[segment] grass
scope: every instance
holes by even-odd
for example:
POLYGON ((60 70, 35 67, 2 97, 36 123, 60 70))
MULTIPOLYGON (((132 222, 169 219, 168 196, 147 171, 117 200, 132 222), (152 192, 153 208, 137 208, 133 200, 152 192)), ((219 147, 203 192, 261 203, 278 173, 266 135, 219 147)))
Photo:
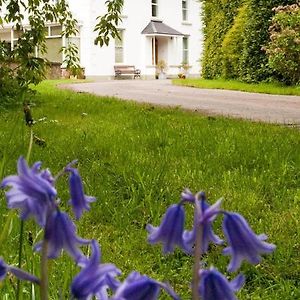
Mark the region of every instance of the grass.
MULTIPOLYGON (((33 115, 35 119, 46 117, 46 121, 38 122, 34 127, 35 134, 46 141, 46 147, 34 146, 30 162, 39 160, 55 174, 76 157, 79 161, 79 169, 84 181, 86 194, 96 196, 98 200, 93 204, 90 213, 85 214, 78 224, 79 235, 88 238, 96 238, 101 245, 104 262, 113 262, 122 270, 125 277, 133 269, 159 280, 168 280, 184 300, 190 299, 189 283, 191 279, 192 259, 177 250, 174 255, 162 256, 160 246, 147 245, 145 225, 149 223, 158 225, 164 212, 169 205, 179 200, 181 191, 188 186, 192 191, 205 190, 211 203, 224 196, 223 207, 243 214, 257 233, 267 232, 270 241, 277 245, 276 253, 265 258, 258 267, 243 263, 242 270, 247 275, 247 283, 238 295, 239 299, 289 300, 300 299, 300 226, 299 222, 300 208, 300 130, 273 125, 223 118, 216 118, 176 109, 170 109, 119 101, 112 98, 104 98, 82 93, 77 94, 55 88, 55 82, 44 82, 38 88, 39 93, 34 100, 33 115)), ((23 122, 22 111, 1 112, 0 125, 0 170, 3 176, 16 173, 16 161, 19 155, 26 155, 29 133, 23 122)), ((0 254, 10 264, 17 264, 17 253, 19 222, 16 213, 7 211, 3 193, 0 193, 0 208, 2 215, 0 222, 0 254)), ((77 269, 65 254, 57 261, 50 262, 51 286, 50 299, 68 299, 68 286, 77 269)), ((23 267, 38 274, 39 255, 32 253, 32 240, 26 234, 23 267)), ((212 246, 209 258, 204 258, 208 265, 212 263, 224 272, 229 259, 220 256, 221 248, 212 246)), ((14 299, 15 280, 11 279, 3 282, 1 291, 2 299, 14 299)), ((69 211, 69 207, 65 204, 69 198, 66 178, 62 178, 58 186, 58 191, 64 207, 69 211)), ((41 239, 41 233, 32 222, 26 222, 25 230, 30 231, 34 243, 41 239)), ((36 291, 29 284, 23 284, 23 299, 32 299, 36 291)), ((188 221, 190 225, 192 212, 188 211, 188 221)))
POLYGON ((235 80, 227 80, 223 79, 209 80, 197 78, 189 78, 184 80, 182 79, 174 79, 172 84, 198 88, 209 89, 217 89, 234 90, 247 92, 258 93, 272 94, 281 95, 295 95, 300 96, 300 85, 296 86, 286 86, 282 84, 278 83, 261 83, 253 84, 242 82, 235 80))

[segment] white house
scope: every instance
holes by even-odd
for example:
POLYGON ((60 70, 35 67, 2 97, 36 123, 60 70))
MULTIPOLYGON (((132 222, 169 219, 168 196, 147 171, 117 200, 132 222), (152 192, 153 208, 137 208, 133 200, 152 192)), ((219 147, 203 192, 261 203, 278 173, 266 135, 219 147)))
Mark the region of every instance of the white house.
MULTIPOLYGON (((182 63, 187 63, 190 67, 189 72, 191 76, 200 74, 200 61, 203 39, 200 14, 201 6, 198 0, 124 0, 124 5, 122 13, 122 21, 119 25, 120 39, 111 41, 109 45, 101 47, 93 44, 97 33, 93 32, 96 22, 96 17, 106 12, 105 1, 93 0, 69 0, 70 8, 79 24, 79 35, 70 39, 79 46, 80 64, 85 69, 85 73, 88 78, 94 78, 98 77, 113 78, 115 74, 114 65, 132 65, 141 70, 142 78, 154 78, 157 72, 156 64, 163 59, 167 65, 166 71, 168 76, 176 76, 180 72, 179 67, 182 63)), ((63 58, 58 49, 67 43, 60 35, 61 27, 56 24, 49 24, 47 40, 48 50, 47 58, 54 62, 62 62, 63 58)), ((0 30, 0 39, 9 42, 12 48, 20 33, 14 30, 12 24, 6 24, 0 30)))

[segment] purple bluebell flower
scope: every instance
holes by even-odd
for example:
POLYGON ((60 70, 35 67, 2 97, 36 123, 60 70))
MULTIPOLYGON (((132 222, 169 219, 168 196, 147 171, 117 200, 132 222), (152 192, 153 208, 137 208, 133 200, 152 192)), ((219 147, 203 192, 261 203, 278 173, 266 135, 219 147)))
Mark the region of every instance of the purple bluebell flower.
POLYGON ((236 296, 235 296, 234 292, 238 291, 243 285, 245 281, 245 277, 242 274, 238 275, 233 281, 229 282, 226 277, 215 269, 211 268, 210 270, 200 270, 200 278, 199 293, 202 300, 237 300, 236 296))
POLYGON ((273 252, 276 247, 275 245, 264 242, 267 238, 267 236, 263 234, 261 235, 256 235, 252 230, 245 219, 241 215, 234 213, 224 212, 225 215, 223 223, 223 230, 229 246, 223 250, 223 255, 231 255, 231 259, 230 263, 228 267, 228 271, 233 272, 237 270, 240 266, 243 260, 247 260, 250 264, 258 264, 261 260, 260 254, 265 254, 273 252))
POLYGON ((78 219, 80 218, 84 210, 89 210, 90 208, 90 203, 95 201, 95 197, 88 196, 84 194, 83 185, 82 180, 77 169, 69 167, 68 168, 67 166, 66 171, 70 172, 69 183, 71 198, 69 202, 72 206, 75 217, 78 219))
MULTIPOLYGON (((45 230, 45 234, 44 238, 47 243, 48 258, 57 258, 60 254, 63 249, 69 253, 69 254, 78 264, 83 262, 85 258, 82 253, 79 249, 79 245, 86 245, 90 243, 90 240, 86 240, 78 237, 75 232, 76 232, 76 226, 71 220, 66 213, 60 212, 59 210, 55 210, 48 216, 46 225, 45 230)), ((43 241, 42 241, 35 245, 34 250, 39 251, 42 249, 43 241)))
POLYGON ((180 299, 176 294, 172 288, 167 284, 156 281, 144 275, 142 275, 137 272, 131 272, 124 282, 120 285, 115 294, 112 298, 112 300, 154 300, 158 299, 159 293, 161 288, 165 290, 173 299, 180 299))
POLYGON ((149 243, 153 244, 155 243, 162 242, 163 246, 163 252, 166 253, 173 252, 176 245, 183 249, 185 248, 183 240, 183 232, 184 228, 185 216, 184 208, 180 205, 175 204, 170 206, 167 210, 163 218, 161 225, 158 227, 153 227, 152 225, 148 224, 146 228, 149 233, 148 239, 149 243))
POLYGON ((7 273, 8 272, 9 272, 18 278, 22 280, 29 281, 38 284, 40 283, 39 279, 33 275, 26 272, 18 268, 8 265, 4 262, 2 258, 0 258, 0 281, 2 281, 5 277, 7 273))
POLYGON ((7 266, 3 260, 4 259, 0 258, 0 281, 1 281, 5 278, 7 271, 7 266))
MULTIPOLYGON (((207 252, 208 248, 210 242, 212 242, 219 245, 223 243, 223 240, 218 237, 218 236, 213 233, 212 223, 216 217, 220 210, 221 200, 219 200, 214 204, 210 206, 206 201, 205 193, 201 192, 199 195, 200 200, 196 199, 197 197, 194 196, 194 202, 199 201, 199 204, 201 211, 200 215, 195 206, 194 220, 194 224, 191 231, 184 231, 183 236, 184 243, 186 252, 191 253, 193 252, 193 248, 195 244, 196 238, 196 228, 199 224, 203 226, 203 230, 201 246, 201 254, 207 252)), ((192 199, 192 193, 187 190, 182 195, 183 200, 192 199)))
POLYGON ((112 264, 100 264, 101 255, 98 243, 94 239, 91 244, 92 246, 92 254, 89 260, 85 263, 83 268, 79 273, 73 280, 71 287, 71 291, 73 296, 77 299, 83 300, 90 299, 95 296, 99 299, 104 300, 108 299, 107 290, 109 287, 113 292, 120 286, 120 282, 114 278, 121 274, 120 270, 116 268, 116 266, 112 264))
POLYGON ((30 168, 24 158, 20 157, 17 164, 18 170, 18 175, 8 176, 2 180, 1 187, 11 186, 12 188, 6 192, 7 203, 9 208, 13 208, 20 209, 20 217, 24 220, 32 216, 34 217, 39 225, 43 227, 45 226, 46 218, 48 211, 52 209, 55 204, 56 190, 49 180, 50 175, 45 176, 45 171, 39 172, 40 163, 36 163, 30 168))

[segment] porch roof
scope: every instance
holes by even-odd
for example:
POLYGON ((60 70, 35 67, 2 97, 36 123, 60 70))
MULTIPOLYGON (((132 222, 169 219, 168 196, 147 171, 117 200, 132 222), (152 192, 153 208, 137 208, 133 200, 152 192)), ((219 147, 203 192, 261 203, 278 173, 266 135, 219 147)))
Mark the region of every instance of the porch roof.
POLYGON ((185 35, 176 30, 169 26, 165 24, 161 21, 153 21, 153 20, 148 23, 148 24, 143 30, 141 33, 146 35, 157 36, 155 35, 170 36, 185 36, 185 35))

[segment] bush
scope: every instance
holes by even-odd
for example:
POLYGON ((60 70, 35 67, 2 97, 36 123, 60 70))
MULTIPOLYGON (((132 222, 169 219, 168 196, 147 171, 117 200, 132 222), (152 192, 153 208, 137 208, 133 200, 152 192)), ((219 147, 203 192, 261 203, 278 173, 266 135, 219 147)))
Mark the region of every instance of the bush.
POLYGON ((293 4, 295 5, 280 6, 274 9, 275 13, 276 13, 272 20, 272 23, 269 29, 270 37, 271 40, 265 49, 268 57, 269 66, 275 71, 279 73, 287 84, 295 84, 300 83, 300 4, 293 4))
POLYGON ((241 71, 242 69, 241 79, 248 82, 257 82, 266 80, 273 76, 273 70, 269 67, 267 55, 262 49, 269 41, 269 35, 268 30, 274 13, 271 8, 280 5, 285 5, 293 3, 295 0, 247 0, 249 7, 245 29, 244 36, 243 49, 241 61, 241 71))
POLYGON ((245 22, 247 16, 248 10, 248 6, 246 2, 239 8, 237 16, 235 18, 232 26, 226 34, 222 43, 222 51, 223 55, 222 60, 222 77, 227 78, 239 78, 241 73, 240 66, 241 58, 241 54, 243 50, 244 35, 245 27, 246 23, 245 22))
POLYGON ((204 78, 211 79, 220 77, 235 78, 248 82, 257 82, 266 80, 274 76, 274 71, 269 65, 266 53, 262 48, 269 43, 269 34, 268 30, 274 13, 271 8, 280 5, 286 5, 294 3, 294 0, 236 0, 232 1, 226 0, 219 1, 213 0, 202 0, 203 4, 204 42, 204 53, 202 63, 202 74, 204 78))
POLYGON ((203 1, 203 21, 205 25, 204 30, 204 52, 202 62, 202 77, 209 79, 220 77, 222 74, 222 59, 223 55, 222 50, 222 44, 224 37, 229 29, 231 28, 233 20, 237 12, 237 9, 241 0, 224 0, 220 1, 213 0, 209 1, 203 1))

